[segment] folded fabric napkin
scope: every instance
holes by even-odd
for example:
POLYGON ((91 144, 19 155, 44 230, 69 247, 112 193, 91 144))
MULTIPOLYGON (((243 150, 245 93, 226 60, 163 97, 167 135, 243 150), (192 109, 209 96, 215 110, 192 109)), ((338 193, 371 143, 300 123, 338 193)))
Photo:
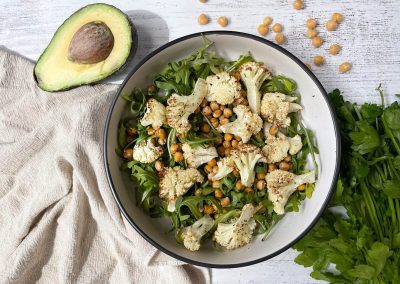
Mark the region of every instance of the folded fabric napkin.
POLYGON ((187 265, 159 252, 134 231, 121 215, 112 196, 103 167, 102 138, 105 116, 116 89, 116 85, 105 85, 87 86, 60 93, 47 93, 38 88, 33 79, 33 63, 8 51, 0 49, 0 283, 160 283, 209 283, 209 270, 187 265))

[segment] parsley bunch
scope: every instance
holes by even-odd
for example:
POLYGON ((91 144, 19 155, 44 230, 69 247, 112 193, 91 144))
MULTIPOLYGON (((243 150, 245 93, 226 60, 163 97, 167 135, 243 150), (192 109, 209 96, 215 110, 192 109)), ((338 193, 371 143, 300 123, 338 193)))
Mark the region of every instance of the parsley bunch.
POLYGON ((360 106, 343 100, 339 90, 335 90, 330 94, 330 98, 335 108, 340 125, 340 129, 343 148, 340 176, 335 195, 320 221, 307 236, 293 247, 301 253, 294 261, 304 266, 313 268, 311 275, 315 279, 328 281, 334 283, 400 283, 400 105, 396 102, 385 108, 382 89, 377 87, 382 99, 381 105, 367 103, 360 106))

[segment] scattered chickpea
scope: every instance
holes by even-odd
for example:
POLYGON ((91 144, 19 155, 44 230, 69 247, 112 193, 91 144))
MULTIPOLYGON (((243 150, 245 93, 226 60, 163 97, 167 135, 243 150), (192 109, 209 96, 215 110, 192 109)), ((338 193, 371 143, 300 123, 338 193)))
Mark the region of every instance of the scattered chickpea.
POLYGON ((204 166, 204 170, 207 174, 208 173, 212 172, 213 167, 207 164, 204 166))
POLYGON ((229 119, 225 118, 224 118, 220 120, 220 124, 223 125, 229 123, 229 119))
POLYGON ((323 43, 324 42, 322 38, 318 36, 317 36, 313 38, 312 39, 312 43, 315 48, 316 48, 320 47, 323 43))
POLYGON ((318 34, 318 32, 314 29, 308 29, 306 33, 306 36, 311 39, 317 36, 318 34))
POLYGON ((258 178, 256 179, 263 180, 264 180, 266 176, 266 174, 262 172, 258 172, 260 173, 257 173, 256 177, 258 178))
POLYGON ((232 172, 232 173, 235 177, 239 177, 240 176, 240 172, 236 169, 235 168, 232 172))
POLYGON ((180 150, 180 145, 178 144, 171 144, 170 146, 170 150, 172 154, 173 154, 180 150))
POLYGON ((228 25, 228 21, 227 17, 223 16, 222 16, 217 19, 217 23, 222 27, 226 27, 228 25))
POLYGON ((316 66, 320 66, 324 63, 324 59, 323 56, 319 55, 315 56, 314 55, 313 61, 316 66))
POLYGON ((233 148, 234 148, 238 147, 239 143, 237 140, 232 140, 232 142, 231 143, 233 148))
POLYGON ((229 141, 233 140, 234 136, 232 134, 228 133, 227 132, 224 136, 224 140, 229 141))
POLYGON ((291 168, 291 164, 285 161, 283 161, 279 163, 279 168, 284 171, 289 171, 291 168))
POLYGON ((214 111, 219 109, 219 104, 214 101, 210 103, 211 110, 214 111))
POLYGON ((213 117, 218 118, 222 115, 222 110, 220 109, 218 109, 213 112, 213 117))
POLYGON ((247 187, 243 190, 247 193, 249 193, 253 192, 253 189, 251 187, 247 187))
POLYGON ((126 129, 126 133, 130 136, 135 136, 137 133, 137 129, 134 127, 129 127, 126 129))
POLYGON ((208 16, 204 14, 200 14, 198 18, 198 23, 201 25, 205 25, 209 23, 209 19, 208 16))
POLYGON ((219 122, 218 119, 213 117, 210 121, 213 127, 216 128, 219 126, 219 122))
POLYGON ((223 112, 224 116, 224 117, 229 118, 233 115, 233 111, 229 108, 225 108, 223 112))
POLYGON ((204 133, 209 133, 211 130, 211 128, 209 124, 207 123, 203 123, 201 127, 201 131, 204 133))
POLYGON ((272 172, 272 171, 276 170, 276 165, 272 163, 268 164, 268 173, 272 172))
POLYGON ((154 93, 157 92, 157 87, 153 84, 152 84, 147 87, 147 91, 150 93, 154 93))
POLYGON ((150 126, 147 130, 147 134, 150 136, 155 134, 155 129, 151 127, 150 126))
POLYGON ((269 129, 269 134, 272 135, 276 135, 278 133, 279 129, 276 125, 272 125, 269 129))
MULTIPOLYGON (((216 198, 222 198, 223 196, 223 194, 221 190, 219 189, 215 189, 214 194, 216 198)), ((214 184, 214 182, 212 183, 214 184)), ((219 187, 215 187, 217 188, 219 187)), ((215 188, 214 186, 213 187, 215 188)))
POLYGON ((166 132, 165 130, 160 128, 159 130, 158 128, 155 132, 155 136, 158 138, 162 139, 166 139, 166 132))
POLYGON ((206 1, 208 0, 199 0, 199 2, 204 3, 208 2, 206 1))
POLYGON ((285 36, 281 33, 277 33, 275 36, 275 40, 278 45, 280 45, 284 43, 286 39, 285 36))
POLYGON ((159 171, 163 170, 164 166, 163 162, 159 160, 158 159, 155 163, 155 168, 158 172, 159 171))
POLYGON ((258 180, 256 184, 256 188, 259 190, 261 190, 265 189, 266 183, 266 181, 264 180, 258 180))
POLYGON ((225 140, 223 143, 223 147, 228 148, 230 148, 232 145, 230 141, 225 140))
POLYGON ((199 188, 195 190, 195 196, 201 196, 202 195, 202 191, 204 191, 200 188, 199 188))
POLYGON ((216 159, 210 159, 212 160, 208 161, 207 165, 211 166, 212 167, 216 166, 217 164, 217 163, 216 159))
POLYGON ((337 29, 337 22, 333 20, 330 20, 326 22, 326 29, 329 31, 333 31, 337 29))
POLYGON ((221 206, 224 207, 228 207, 230 205, 230 201, 229 197, 224 197, 226 198, 221 199, 221 206))
POLYGON ((332 44, 329 49, 329 53, 332 55, 336 55, 340 52, 341 48, 342 47, 338 44, 332 44))
POLYGON ((175 162, 179 162, 184 160, 184 157, 182 152, 175 152, 173 155, 174 160, 175 162))
POLYGON ((333 20, 337 23, 341 23, 343 20, 343 15, 340 13, 335 12, 335 14, 334 12, 331 18, 333 20))
POLYGON ((297 190, 302 191, 304 191, 306 189, 306 185, 304 184, 302 184, 298 186, 297 189, 297 190))
POLYGON ((309 18, 306 22, 306 24, 307 28, 312 29, 314 29, 316 27, 317 23, 317 21, 315 19, 311 18, 309 18))
POLYGON ((263 24, 269 26, 272 22, 272 17, 268 16, 266 16, 263 20, 263 24))
POLYGON ((283 26, 279 23, 275 23, 272 27, 273 32, 277 33, 281 33, 283 29, 283 26))
POLYGON ((214 208, 210 205, 204 205, 203 210, 204 214, 212 214, 214 212, 214 208))
POLYGON ((241 191, 243 188, 243 186, 240 180, 235 183, 235 188, 237 191, 241 191))
POLYGON ((264 24, 260 24, 257 29, 258 33, 262 36, 266 36, 267 35, 269 31, 268 26, 264 24))
POLYGON ((123 157, 126 159, 127 159, 131 160, 133 156, 133 149, 131 148, 126 148, 128 149, 124 149, 123 153, 123 157))
POLYGON ((339 65, 339 73, 344 73, 348 72, 351 68, 352 67, 351 63, 347 62, 345 62, 339 65))
POLYGON ((217 145, 221 145, 223 143, 223 139, 222 138, 218 138, 215 140, 215 144, 217 145))
POLYGON ((300 10, 304 8, 304 4, 303 1, 299 0, 297 0, 293 2, 293 8, 296 10, 300 10))
POLYGON ((230 155, 232 150, 230 149, 232 148, 226 148, 224 152, 224 153, 225 156, 229 156, 230 155))
POLYGON ((219 180, 215 180, 213 181, 212 182, 212 187, 217 189, 221 187, 221 182, 219 180))

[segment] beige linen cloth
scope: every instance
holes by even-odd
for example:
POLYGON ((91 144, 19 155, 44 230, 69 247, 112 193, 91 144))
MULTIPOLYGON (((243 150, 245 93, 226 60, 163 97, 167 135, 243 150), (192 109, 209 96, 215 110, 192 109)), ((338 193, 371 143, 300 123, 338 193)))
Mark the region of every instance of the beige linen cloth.
POLYGON ((144 240, 125 220, 120 213, 111 193, 104 171, 102 153, 102 136, 106 113, 116 89, 116 85, 101 85, 81 87, 67 92, 47 93, 37 87, 33 79, 33 63, 8 51, 0 50, 0 283, 177 283, 209 283, 208 270, 186 265, 158 251, 144 240))

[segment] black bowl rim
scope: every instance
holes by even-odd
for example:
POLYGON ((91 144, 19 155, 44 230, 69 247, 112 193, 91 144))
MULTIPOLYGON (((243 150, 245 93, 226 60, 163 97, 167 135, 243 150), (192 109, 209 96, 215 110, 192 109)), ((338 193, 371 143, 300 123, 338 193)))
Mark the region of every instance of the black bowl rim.
POLYGON ((171 41, 158 48, 150 53, 140 61, 137 65, 133 66, 122 83, 117 91, 109 109, 104 130, 103 145, 103 152, 105 168, 107 177, 112 193, 121 212, 133 228, 145 239, 156 248, 170 256, 187 263, 194 265, 210 268, 235 268, 247 266, 262 262, 276 256, 290 248, 307 234, 317 222, 326 208, 334 192, 339 173, 341 154, 341 142, 338 124, 334 110, 329 100, 326 92, 321 83, 305 64, 290 52, 278 45, 268 40, 251 34, 234 31, 216 31, 212 30, 210 31, 200 32, 187 35, 171 41), (115 105, 125 85, 136 71, 151 58, 161 51, 180 42, 193 38, 215 34, 218 35, 228 35, 249 38, 265 44, 281 52, 290 58, 300 66, 304 70, 317 86, 324 98, 327 104, 333 121, 336 138, 336 165, 333 180, 323 205, 315 218, 304 231, 291 242, 286 245, 282 248, 270 254, 252 261, 229 264, 216 264, 196 261, 179 255, 165 248, 156 242, 141 229, 128 214, 121 202, 114 187, 109 168, 107 152, 108 147, 107 142, 108 133, 111 116, 115 105))

